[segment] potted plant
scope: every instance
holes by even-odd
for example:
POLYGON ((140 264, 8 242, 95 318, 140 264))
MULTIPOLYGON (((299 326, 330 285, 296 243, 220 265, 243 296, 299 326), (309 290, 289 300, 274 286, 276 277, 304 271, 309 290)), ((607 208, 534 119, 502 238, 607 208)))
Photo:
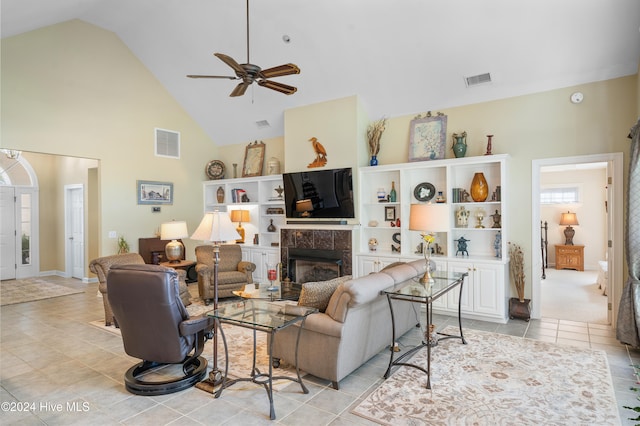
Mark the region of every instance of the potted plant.
POLYGON ((528 321, 530 320, 530 299, 525 299, 525 285, 524 262, 524 257, 523 252, 520 246, 509 242, 510 266, 510 274, 511 280, 514 284, 518 298, 510 298, 509 303, 509 317, 512 319, 516 318, 528 321))
POLYGON ((122 254, 127 253, 129 252, 130 248, 128 243, 122 235, 118 239, 118 254, 122 254))

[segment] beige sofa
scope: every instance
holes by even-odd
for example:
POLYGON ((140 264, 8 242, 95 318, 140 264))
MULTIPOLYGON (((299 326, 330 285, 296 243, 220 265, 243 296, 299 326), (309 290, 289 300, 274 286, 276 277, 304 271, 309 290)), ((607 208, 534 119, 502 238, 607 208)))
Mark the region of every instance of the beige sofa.
MULTIPOLYGON (((391 343, 392 336, 390 310, 386 296, 379 294, 382 290, 424 274, 425 270, 425 260, 418 260, 409 263, 397 265, 379 272, 347 281, 339 285, 330 298, 326 311, 312 314, 307 317, 300 338, 298 361, 300 369, 317 377, 330 380, 334 388, 338 389, 338 382, 348 375, 391 343)), ((272 351, 273 358, 295 364, 295 345, 299 324, 278 331, 274 336, 272 351)), ((394 301, 396 336, 401 336, 420 322, 420 305, 406 302, 394 301)))

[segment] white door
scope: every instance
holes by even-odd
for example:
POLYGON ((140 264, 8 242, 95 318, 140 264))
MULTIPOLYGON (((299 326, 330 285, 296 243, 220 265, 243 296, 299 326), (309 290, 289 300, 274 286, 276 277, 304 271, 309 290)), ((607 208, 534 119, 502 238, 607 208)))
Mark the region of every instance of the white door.
POLYGON ((75 278, 83 279, 84 275, 84 191, 82 185, 66 185, 65 190, 66 232, 66 275, 75 278))
POLYGON ((0 191, 0 280, 16 279, 16 255, 17 251, 16 242, 16 226, 15 213, 16 209, 15 196, 15 190, 13 187, 1 186, 0 191))

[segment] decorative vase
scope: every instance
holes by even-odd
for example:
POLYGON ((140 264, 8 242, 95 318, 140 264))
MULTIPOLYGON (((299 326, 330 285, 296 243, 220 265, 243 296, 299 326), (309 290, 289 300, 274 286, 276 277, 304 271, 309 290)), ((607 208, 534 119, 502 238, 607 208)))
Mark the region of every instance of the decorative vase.
POLYGON ((377 156, 376 155, 372 155, 370 162, 370 166, 377 166, 378 164, 377 156))
POLYGON ((487 199, 489 191, 487 182, 485 178, 483 173, 478 172, 474 174, 471 185, 470 192, 472 199, 476 202, 483 202, 487 199))
POLYGON ((270 232, 276 232, 276 228, 274 224, 273 223, 273 219, 270 219, 270 223, 268 227, 267 226, 267 231, 270 232))
POLYGON ((217 200, 218 203, 220 204, 224 203, 224 189, 221 185, 217 190, 216 194, 217 200))
POLYGON ((455 133, 452 135, 453 141, 452 149, 456 158, 461 158, 465 156, 467 148, 466 137, 466 132, 459 135, 455 133))

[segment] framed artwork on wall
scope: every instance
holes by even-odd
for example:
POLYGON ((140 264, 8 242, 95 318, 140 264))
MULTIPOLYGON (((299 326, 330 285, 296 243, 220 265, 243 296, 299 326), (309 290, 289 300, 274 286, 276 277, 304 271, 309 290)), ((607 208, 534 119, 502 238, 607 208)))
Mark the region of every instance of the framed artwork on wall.
POLYGON ((242 177, 249 177, 260 176, 262 175, 265 147, 265 143, 256 141, 254 143, 250 143, 246 148, 244 162, 242 172, 242 177))
POLYGON ((162 182, 139 180, 137 182, 137 205, 158 205, 162 204, 173 205, 173 183, 167 182, 162 182))
POLYGON ((446 134, 447 116, 440 113, 433 117, 430 112, 424 117, 418 116, 411 121, 410 126, 410 135, 409 158, 409 162, 441 159, 445 159, 446 134))

